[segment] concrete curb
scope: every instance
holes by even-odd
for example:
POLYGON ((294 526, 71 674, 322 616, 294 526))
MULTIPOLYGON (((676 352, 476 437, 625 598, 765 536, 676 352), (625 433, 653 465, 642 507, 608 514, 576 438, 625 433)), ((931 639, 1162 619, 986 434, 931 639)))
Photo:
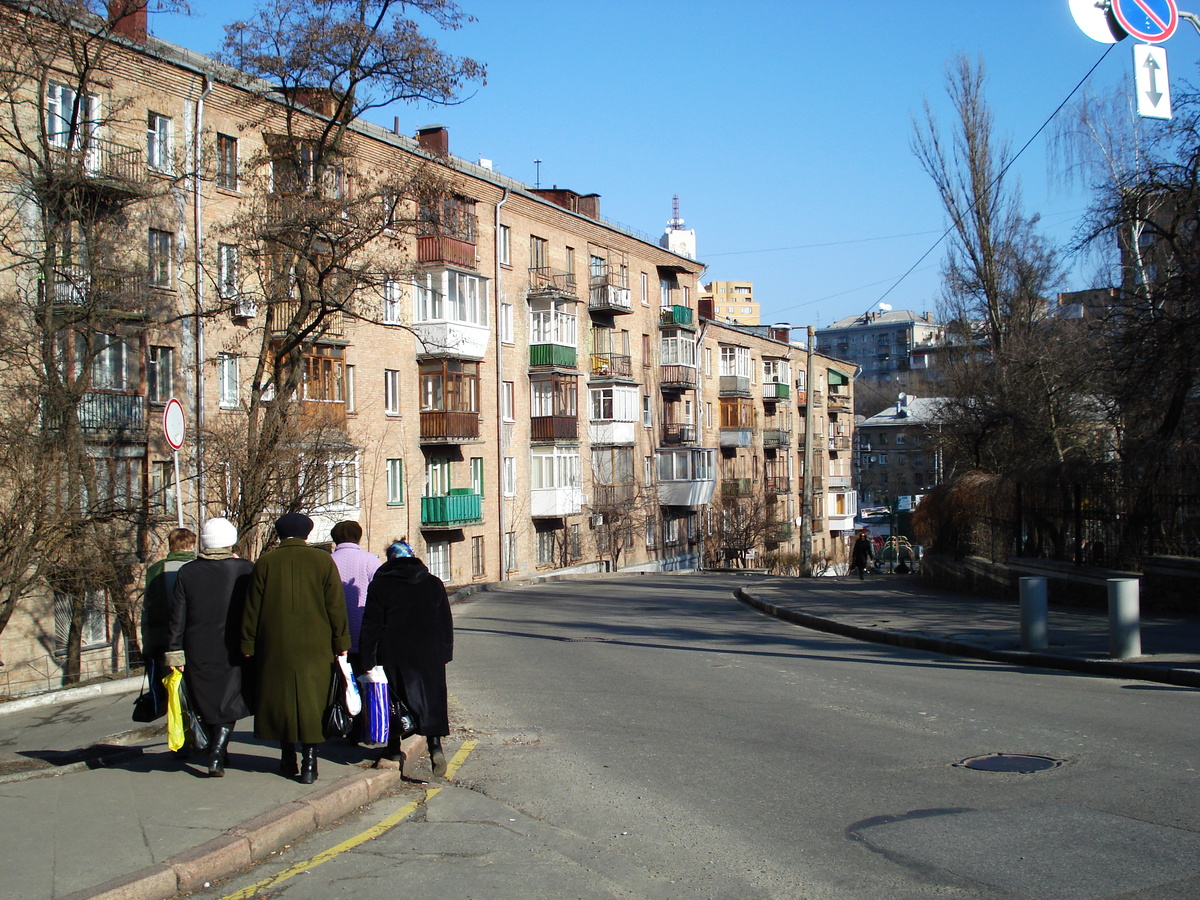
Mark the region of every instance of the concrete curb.
POLYGON ((234 826, 220 836, 162 862, 64 897, 59 900, 170 900, 180 893, 196 890, 206 882, 228 877, 306 834, 326 825, 381 796, 402 779, 399 769, 367 769, 346 776, 314 793, 234 826))
POLYGON ((1121 679, 1146 681, 1200 689, 1200 671, 1192 669, 1167 669, 1116 660, 1080 658, 1041 652, 999 650, 968 642, 930 637, 926 635, 857 626, 779 606, 763 600, 740 587, 735 593, 736 598, 750 606, 782 620, 813 629, 837 634, 859 640, 1020 666, 1048 668, 1121 679))

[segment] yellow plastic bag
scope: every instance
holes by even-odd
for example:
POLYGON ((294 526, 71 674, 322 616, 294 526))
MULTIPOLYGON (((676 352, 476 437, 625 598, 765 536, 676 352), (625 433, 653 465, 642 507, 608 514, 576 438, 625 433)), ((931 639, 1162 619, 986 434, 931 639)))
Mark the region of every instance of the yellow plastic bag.
POLYGON ((185 745, 185 733, 183 719, 183 709, 180 696, 180 687, 183 676, 182 672, 177 669, 172 669, 162 680, 167 692, 167 724, 168 746, 171 751, 178 751, 185 745))

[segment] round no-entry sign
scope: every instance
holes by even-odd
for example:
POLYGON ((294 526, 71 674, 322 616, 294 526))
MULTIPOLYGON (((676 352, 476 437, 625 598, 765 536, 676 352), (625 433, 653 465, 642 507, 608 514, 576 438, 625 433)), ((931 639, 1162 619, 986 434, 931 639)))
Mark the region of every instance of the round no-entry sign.
POLYGON ((183 407, 178 399, 172 398, 167 403, 163 416, 163 424, 164 434, 169 445, 176 451, 183 447, 185 434, 185 419, 183 407))
POLYGON ((1135 38, 1152 43, 1165 41, 1172 36, 1177 27, 1179 19, 1175 0, 1111 0, 1112 12, 1123 30, 1135 38))

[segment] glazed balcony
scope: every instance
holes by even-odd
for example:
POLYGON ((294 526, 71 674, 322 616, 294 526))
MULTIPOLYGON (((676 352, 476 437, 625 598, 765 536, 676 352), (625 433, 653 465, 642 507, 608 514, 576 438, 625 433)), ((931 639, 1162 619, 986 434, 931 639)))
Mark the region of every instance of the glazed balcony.
POLYGON ((480 418, 478 412, 464 411, 450 411, 424 410, 420 413, 420 441, 426 444, 452 444, 478 441, 480 437, 480 418))
POLYGON ((592 353, 591 358, 591 374, 593 378, 632 378, 632 359, 630 355, 609 353, 592 353))
POLYGON ((692 444, 698 440, 697 428, 694 424, 672 423, 664 423, 662 440, 663 446, 670 446, 692 444))
POLYGON ((538 442, 573 441, 578 439, 578 421, 576 416, 560 415, 536 416, 531 418, 531 439, 538 442))
POLYGON ((466 489, 459 489, 450 491, 446 496, 421 497, 421 524, 422 528, 451 529, 482 522, 482 495, 466 489))

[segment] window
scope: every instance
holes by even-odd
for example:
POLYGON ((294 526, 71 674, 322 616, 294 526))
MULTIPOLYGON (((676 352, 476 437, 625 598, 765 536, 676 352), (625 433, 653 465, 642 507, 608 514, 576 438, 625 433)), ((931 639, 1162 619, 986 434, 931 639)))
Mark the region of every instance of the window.
POLYGON ((392 416, 400 415, 400 370, 384 369, 384 403, 385 413, 392 416))
POLYGON ((535 490, 569 488, 580 486, 580 457, 577 448, 557 447, 534 448, 531 458, 531 488, 535 490))
POLYGON ((483 536, 474 536, 471 540, 471 555, 472 577, 479 577, 485 575, 485 557, 484 540, 483 536))
POLYGON ((451 542, 432 542, 427 544, 426 563, 430 573, 447 583, 451 583, 451 542))
POLYGON ((356 461, 333 461, 328 464, 328 488, 327 505, 331 507, 349 507, 353 508, 358 506, 358 474, 356 461))
POLYGON ((502 417, 504 422, 511 422, 515 421, 514 405, 515 399, 515 389, 514 382, 503 382, 502 387, 502 417))
POLYGON ((590 392, 591 406, 591 421, 635 422, 637 418, 637 402, 638 393, 636 387, 615 387, 592 388, 590 392))
POLYGON ((149 350, 147 360, 147 399, 151 402, 166 402, 173 394, 174 379, 173 348, 162 346, 151 346, 149 350))
POLYGON ((236 408, 240 401, 239 392, 238 359, 234 354, 222 353, 218 355, 218 371, 219 403, 222 408, 236 408))
POLYGON ((537 531, 537 564, 542 566, 547 565, 552 565, 555 561, 555 554, 557 530, 547 530, 537 531))
POLYGON ((653 422, 652 417, 652 400, 651 396, 647 394, 643 394, 642 399, 642 423, 647 428, 652 427, 653 422))
POLYGON ((389 279, 383 285, 383 323, 388 324, 401 324, 401 297, 400 282, 389 279))
POLYGON ((482 457, 470 458, 470 466, 471 488, 472 493, 482 496, 484 493, 484 469, 483 465, 484 461, 482 457))
POLYGON ((150 284, 155 287, 170 289, 173 285, 174 233, 151 228, 148 234, 148 260, 150 284))
POLYGON ((488 325, 487 304, 487 286, 485 281, 477 276, 450 270, 419 275, 414 282, 414 315, 417 322, 436 321, 452 321, 481 326, 488 325))
POLYGON ((81 149, 87 147, 90 139, 99 126, 100 114, 99 97, 93 94, 80 95, 76 88, 50 81, 47 86, 46 113, 46 131, 48 143, 51 147, 81 149))
POLYGON ((218 133, 216 146, 217 154, 217 162, 216 183, 219 188, 236 191, 239 187, 238 166, 238 142, 236 138, 218 133))
POLYGON ((509 226, 505 225, 500 225, 497 234, 497 250, 500 264, 506 266, 511 265, 511 230, 509 226))
POLYGON ((898 432, 896 435, 896 439, 895 443, 898 445, 902 445, 906 443, 906 434, 902 432, 898 432))
POLYGON ((90 358, 90 385, 92 390, 119 391, 131 391, 136 389, 139 375, 138 346, 134 339, 113 334, 97 333, 92 335, 90 346, 86 337, 78 335, 76 339, 77 359, 81 362, 90 358))
POLYGON ((514 309, 512 304, 507 302, 500 303, 500 338, 502 342, 511 344, 515 342, 514 331, 514 309))
POLYGON ((166 516, 176 512, 176 496, 172 461, 166 460, 160 460, 151 462, 150 469, 150 507, 153 514, 166 516))
POLYGON ((159 172, 169 173, 173 171, 173 146, 172 142, 173 128, 173 123, 170 117, 154 112, 147 112, 147 166, 159 172))
POLYGON ((346 411, 349 415, 356 412, 355 377, 356 366, 348 364, 344 366, 345 378, 345 389, 346 411))
POLYGON ((404 505, 404 471, 402 459, 393 458, 387 460, 386 467, 387 505, 404 505))
POLYGON ((530 258, 529 267, 532 269, 542 269, 548 267, 548 241, 543 238, 531 235, 530 238, 530 258))
POLYGON ((675 284, 670 278, 660 277, 660 306, 664 308, 669 307, 674 305, 673 290, 675 284))
POLYGON ((503 564, 506 571, 511 571, 517 569, 516 538, 516 533, 511 531, 504 534, 503 555, 503 564))
POLYGON ((581 535, 581 526, 576 523, 570 525, 568 537, 568 555, 570 559, 576 560, 582 557, 581 535))
POLYGON ((304 356, 305 371, 302 392, 303 399, 310 401, 344 403, 343 348, 339 346, 317 345, 304 356))
POLYGON ((640 274, 641 298, 641 302, 643 306, 649 306, 648 279, 648 274, 644 272, 640 274))
POLYGON ((516 466, 514 457, 503 457, 503 486, 502 488, 504 496, 511 497, 516 495, 516 466))
POLYGON ((66 650, 69 637, 73 610, 78 606, 82 611, 81 644, 85 647, 107 644, 107 595, 103 589, 85 591, 82 595, 63 593, 55 593, 55 627, 56 649, 60 653, 66 650))
POLYGON ((218 246, 218 275, 217 284, 218 294, 221 299, 236 301, 239 297, 239 254, 237 245, 221 243, 218 246))
POLYGON ((645 368, 651 366, 652 362, 651 346, 650 335, 646 334, 642 334, 642 364, 645 368))
POLYGON ((439 497, 446 496, 451 487, 451 459, 443 457, 433 457, 426 460, 425 479, 424 497, 439 497))

